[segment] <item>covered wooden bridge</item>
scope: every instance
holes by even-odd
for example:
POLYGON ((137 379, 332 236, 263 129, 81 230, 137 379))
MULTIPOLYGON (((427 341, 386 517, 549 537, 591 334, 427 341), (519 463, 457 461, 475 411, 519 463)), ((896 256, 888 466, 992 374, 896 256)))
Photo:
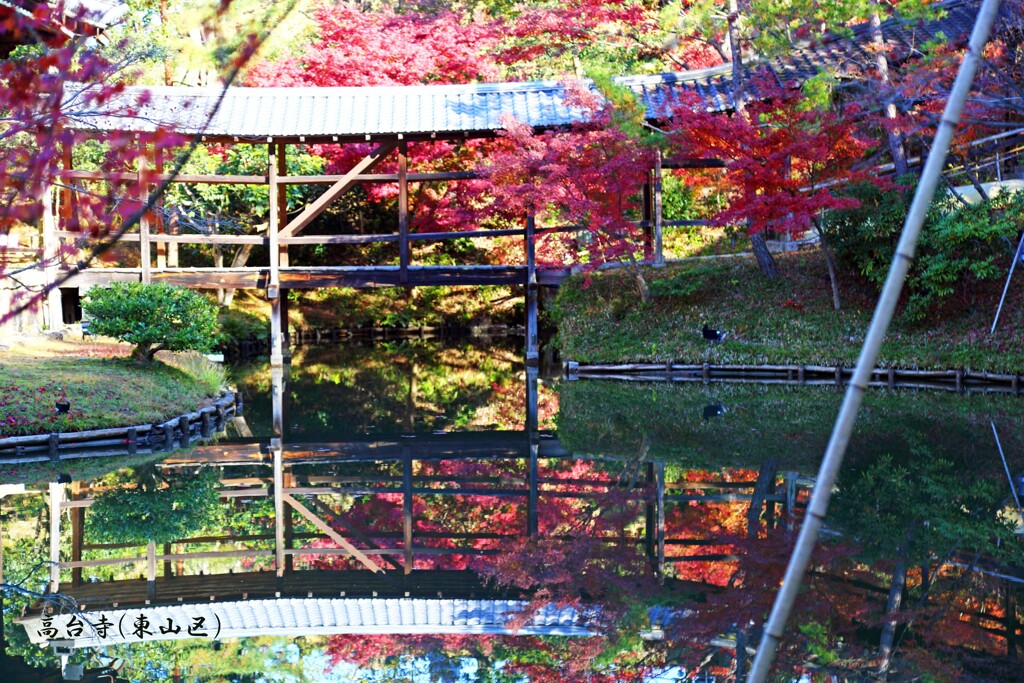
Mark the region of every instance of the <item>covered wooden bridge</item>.
MULTIPOLYGON (((410 185, 461 181, 475 177, 470 169, 437 171, 410 167, 409 143, 494 138, 510 116, 539 130, 564 127, 583 120, 584 112, 567 104, 562 83, 542 82, 337 88, 232 88, 130 87, 118 98, 97 108, 82 91, 66 92, 64 110, 68 123, 84 140, 118 132, 176 131, 210 144, 266 146, 265 169, 253 175, 197 175, 168 173, 170 161, 145 144, 136 169, 106 174, 74 168, 72 149, 64 149, 64 163, 43 229, 44 270, 37 285, 59 282, 67 291, 118 280, 158 281, 203 288, 264 290, 272 308, 271 361, 281 363, 287 313, 281 291, 295 288, 505 284, 524 286, 527 296, 527 328, 534 333, 538 287, 559 285, 569 270, 538 270, 533 248, 538 235, 563 228, 537 228, 530 217, 523 215, 521 227, 488 230, 473 226, 453 232, 416 232, 411 224, 410 185), (87 249, 90 241, 84 233, 72 229, 77 193, 96 181, 122 185, 141 207, 166 183, 264 186, 268 188, 268 219, 265 231, 249 228, 236 234, 219 234, 210 229, 185 234, 156 212, 147 212, 136 229, 119 237, 120 244, 138 249, 134 267, 93 267, 66 255, 76 247, 87 249), (334 202, 356 187, 370 182, 395 185, 398 207, 393 232, 383 234, 315 234, 316 222, 334 202), (521 238, 524 260, 496 265, 426 265, 414 262, 413 244, 490 237, 521 238), (300 263, 290 248, 302 245, 369 245, 382 243, 397 244, 398 263, 316 266, 300 263), (345 146, 358 160, 341 174, 289 175, 288 156, 296 145, 345 146), (264 246, 267 260, 257 265, 226 266, 217 254, 221 247, 264 246), (182 267, 177 253, 182 245, 214 246, 214 265, 207 267, 182 267), (296 185, 324 186, 324 191, 295 214, 288 214, 285 190, 296 185), (375 172, 387 160, 388 173, 375 172)), ((686 72, 617 78, 617 85, 633 90, 651 122, 664 119, 685 95, 697 94, 712 110, 725 111, 733 108, 729 66, 686 72)), ((750 71, 767 68, 778 83, 800 82, 825 66, 861 75, 874 59, 866 29, 797 50, 784 59, 748 67, 750 71)), ((957 37, 970 25, 977 4, 972 0, 952 0, 939 20, 923 24, 888 22, 882 28, 897 53, 910 54, 917 43, 943 34, 957 37)), ((661 262, 661 232, 664 227, 700 222, 662 220, 661 169, 670 165, 657 158, 643 189, 644 207, 640 223, 645 233, 645 256, 653 263, 661 262)), ((49 324, 54 330, 63 326, 60 292, 52 291, 49 300, 49 324)), ((721 160, 672 159, 671 166, 721 166, 721 160)), ((535 344, 528 341, 528 357, 536 353, 535 344)))

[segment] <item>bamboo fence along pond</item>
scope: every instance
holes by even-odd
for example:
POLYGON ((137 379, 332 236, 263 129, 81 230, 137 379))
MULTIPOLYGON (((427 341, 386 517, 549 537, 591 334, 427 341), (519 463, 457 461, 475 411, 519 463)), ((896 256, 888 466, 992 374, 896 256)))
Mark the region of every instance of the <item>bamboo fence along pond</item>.
MULTIPOLYGON (((724 382, 798 385, 831 385, 842 386, 848 383, 853 373, 853 367, 810 365, 741 365, 683 364, 664 363, 658 364, 585 364, 567 360, 563 365, 563 377, 569 380, 584 379, 613 379, 627 381, 660 381, 713 383, 724 382)), ((1022 375, 956 370, 930 370, 890 368, 876 368, 872 373, 869 386, 890 388, 945 389, 962 393, 969 390, 990 393, 1008 393, 1019 397, 1022 392, 1022 375)))
POLYGON ((0 439, 0 460, 7 463, 21 463, 50 461, 91 456, 136 455, 175 449, 175 444, 183 448, 194 442, 212 438, 217 433, 224 431, 228 420, 241 416, 243 409, 241 397, 238 393, 224 392, 213 405, 155 424, 81 431, 8 437, 0 439))

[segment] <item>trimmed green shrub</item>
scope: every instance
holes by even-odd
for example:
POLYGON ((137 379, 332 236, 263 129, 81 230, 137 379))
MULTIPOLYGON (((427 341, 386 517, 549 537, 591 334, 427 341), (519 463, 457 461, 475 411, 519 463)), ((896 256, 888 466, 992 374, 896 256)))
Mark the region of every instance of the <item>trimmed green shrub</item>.
POLYGON ((136 346, 131 355, 140 362, 149 362, 159 350, 181 351, 190 350, 205 352, 212 350, 218 327, 216 305, 196 291, 161 283, 151 284, 131 282, 127 283, 112 283, 109 287, 90 289, 82 308, 91 319, 91 333, 113 337, 136 346))

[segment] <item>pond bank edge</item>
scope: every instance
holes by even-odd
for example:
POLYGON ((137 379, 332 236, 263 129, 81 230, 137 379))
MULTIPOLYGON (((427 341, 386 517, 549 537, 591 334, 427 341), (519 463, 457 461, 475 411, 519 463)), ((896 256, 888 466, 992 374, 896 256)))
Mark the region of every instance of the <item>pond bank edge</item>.
MULTIPOLYGON (((732 365, 659 363, 601 364, 584 364, 574 361, 563 361, 563 377, 568 380, 588 378, 595 379, 616 379, 630 381, 672 381, 709 383, 713 381, 754 382, 766 384, 809 385, 830 385, 843 386, 849 383, 854 371, 854 367, 811 365, 732 365)), ((873 387, 931 389, 946 389, 960 393, 968 390, 995 393, 1009 393, 1019 397, 1022 393, 1022 374, 975 372, 964 369, 938 370, 926 370, 886 367, 873 370, 868 385, 873 387)))
POLYGON ((0 438, 0 457, 5 464, 53 461, 90 456, 132 455, 174 450, 176 442, 182 449, 193 442, 211 438, 215 433, 223 430, 228 420, 242 416, 243 408, 241 395, 229 390, 224 392, 210 405, 169 419, 160 423, 73 432, 61 432, 0 438))

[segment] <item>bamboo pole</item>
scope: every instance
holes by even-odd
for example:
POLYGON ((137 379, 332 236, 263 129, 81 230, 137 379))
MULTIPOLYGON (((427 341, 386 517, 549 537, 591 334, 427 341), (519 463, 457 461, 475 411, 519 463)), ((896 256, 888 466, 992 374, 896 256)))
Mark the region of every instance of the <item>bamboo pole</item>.
POLYGON ((1008 290, 1009 285, 1013 275, 1017 262, 1021 259, 1022 253, 1022 247, 1024 247, 1024 235, 1023 233, 1016 249, 1000 300, 993 322, 990 332, 990 334, 994 334, 995 329, 999 319, 1008 290))
POLYGON ((925 217, 938 183, 949 147, 979 64, 982 52, 999 9, 999 0, 984 0, 971 35, 968 51, 965 55, 954 83, 910 209, 883 289, 823 459, 801 530, 751 668, 748 683, 762 683, 766 680, 813 551, 845 453, 870 374, 875 366, 886 331, 892 319, 925 217))

